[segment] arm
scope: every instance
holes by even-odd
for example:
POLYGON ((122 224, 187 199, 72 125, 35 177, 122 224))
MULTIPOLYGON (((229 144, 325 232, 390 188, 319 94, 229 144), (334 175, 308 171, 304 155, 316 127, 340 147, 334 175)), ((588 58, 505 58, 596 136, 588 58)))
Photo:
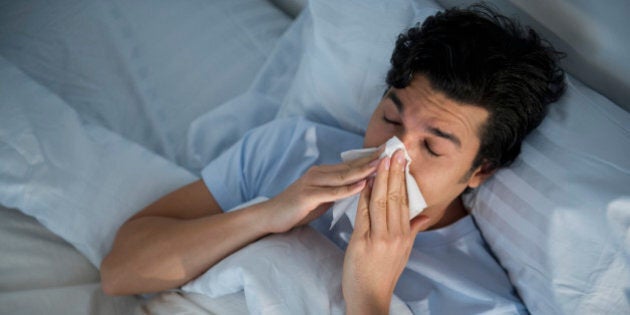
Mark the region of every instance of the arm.
POLYGON ((103 289, 107 294, 130 294, 154 292, 178 286, 193 278, 225 256, 248 243, 269 233, 269 226, 265 224, 263 214, 264 205, 256 205, 243 210, 221 215, 221 209, 202 181, 198 180, 165 196, 132 217, 120 228, 116 236, 111 252, 106 256, 100 267, 103 289), (228 233, 239 229, 241 233, 228 233), (249 226, 249 229, 241 229, 242 226, 249 226))
POLYGON ((101 263, 101 274, 103 290, 109 294, 131 294, 155 292, 180 286, 203 272, 223 258, 255 240, 268 234, 288 231, 295 226, 307 223, 322 214, 332 202, 359 192, 365 185, 365 178, 375 171, 375 163, 369 163, 378 157, 378 151, 374 156, 342 164, 326 166, 315 166, 279 195, 265 202, 236 211, 223 213, 212 195, 201 180, 183 187, 160 199, 129 219, 118 231, 111 251, 101 263))
POLYGON ((419 231, 428 227, 428 218, 421 215, 410 221, 404 177, 404 170, 405 162, 403 154, 396 152, 391 159, 383 158, 378 168, 376 176, 361 193, 355 221, 355 227, 345 255, 343 273, 342 288, 348 314, 388 314, 392 296, 397 282, 408 260, 415 237, 419 231))

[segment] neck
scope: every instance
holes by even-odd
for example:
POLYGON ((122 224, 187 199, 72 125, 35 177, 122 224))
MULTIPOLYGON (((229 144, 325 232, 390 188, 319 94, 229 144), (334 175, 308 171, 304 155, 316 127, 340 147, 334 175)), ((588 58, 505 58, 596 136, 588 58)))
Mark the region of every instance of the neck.
POLYGON ((461 198, 462 197, 458 197, 450 203, 446 208, 441 211, 437 211, 442 215, 436 215, 438 219, 428 230, 438 229, 449 225, 453 223, 466 216, 468 213, 463 205, 461 198))

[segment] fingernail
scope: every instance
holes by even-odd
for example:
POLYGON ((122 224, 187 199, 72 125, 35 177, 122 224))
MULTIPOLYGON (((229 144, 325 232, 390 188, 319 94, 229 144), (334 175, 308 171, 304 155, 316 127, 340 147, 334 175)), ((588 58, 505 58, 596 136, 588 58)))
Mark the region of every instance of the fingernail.
POLYGON ((384 160, 384 166, 385 170, 389 170, 390 168, 390 159, 389 157, 385 157, 384 160))

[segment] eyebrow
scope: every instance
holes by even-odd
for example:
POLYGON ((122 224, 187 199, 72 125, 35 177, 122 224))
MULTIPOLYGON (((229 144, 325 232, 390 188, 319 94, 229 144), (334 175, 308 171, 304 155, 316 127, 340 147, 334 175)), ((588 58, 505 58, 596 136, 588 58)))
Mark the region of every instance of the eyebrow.
MULTIPOLYGON (((432 134, 438 137, 443 138, 450 141, 454 144, 459 148, 461 148, 461 142, 459 138, 453 134, 444 131, 438 128, 434 127, 428 127, 427 130, 432 134)), ((398 97, 395 92, 390 90, 387 94, 387 98, 389 98, 395 105, 399 113, 402 113, 404 110, 404 105, 398 97)))
POLYGON ((401 113, 404 111, 404 105, 400 99, 398 97, 395 92, 390 90, 387 94, 387 98, 389 98, 395 105, 400 114, 401 113))
POLYGON ((458 148, 461 148, 461 142, 458 137, 453 134, 447 133, 437 128, 433 127, 429 127, 428 130, 430 133, 434 135, 448 140, 455 144, 458 148))

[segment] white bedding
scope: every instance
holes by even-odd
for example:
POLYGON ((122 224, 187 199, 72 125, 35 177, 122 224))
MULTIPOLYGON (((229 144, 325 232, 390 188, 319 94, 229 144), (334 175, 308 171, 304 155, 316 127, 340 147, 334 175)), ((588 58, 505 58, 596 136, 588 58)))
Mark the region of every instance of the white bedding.
POLYGON ((2 256, 0 260, 0 314, 91 314, 98 315, 121 314, 132 314, 139 304, 138 300, 132 297, 110 297, 105 295, 100 288, 98 271, 89 261, 68 243, 45 228, 34 219, 16 210, 0 206, 0 252, 2 256))
MULTIPOLYGON (((191 293, 167 292, 147 300, 132 297, 116 298, 105 296, 100 289, 96 267, 113 236, 113 227, 158 195, 195 178, 194 174, 249 129, 280 115, 291 114, 291 103, 285 98, 300 64, 303 40, 313 33, 312 26, 302 24, 306 14, 301 15, 295 22, 268 2, 259 0, 137 1, 60 0, 53 2, 0 0, 0 186, 0 279, 0 314, 124 314, 149 312, 156 314, 242 314, 246 312, 245 294, 236 293, 214 298, 191 293), (64 219, 79 222, 91 218, 93 225, 72 226, 60 230, 54 223, 64 219), (95 208, 101 211, 99 218, 87 217, 95 208), (39 217, 39 222, 7 206, 39 217)), ((611 213, 615 214, 613 230, 619 243, 615 249, 630 257, 628 199, 620 199, 611 213)), ((599 161, 620 170, 615 180, 627 181, 627 161, 615 154, 616 161, 599 161)), ((553 296, 547 295, 550 307, 532 298, 527 305, 537 310, 570 309, 570 305, 554 306, 553 296)), ((527 273, 511 274, 513 281, 528 284, 527 273)), ((611 121, 628 122, 627 112, 619 112, 611 121)), ((621 125, 619 139, 628 140, 627 128, 621 125)), ((474 201, 485 206, 497 201, 493 198, 474 201)), ((338 109, 342 114, 358 112, 351 107, 338 109)), ((630 302, 613 301, 621 311, 630 302)), ((505 245, 505 240, 498 236, 492 245, 505 245)), ((346 123, 356 122, 354 117, 338 117, 346 123)), ((345 125, 355 131, 361 131, 359 125, 345 125)), ((292 90, 291 98, 304 95, 292 90)), ((620 194, 630 195, 621 184, 620 194)), ((577 178, 588 189, 588 180, 577 178)), ((592 293, 593 300, 607 301, 592 293)), ((362 106, 371 106, 364 96, 362 106)), ((510 258, 510 251, 499 253, 510 258)), ((379 74, 371 73, 372 82, 379 74)), ((370 89, 366 95, 377 95, 370 89)), ((630 270, 622 264, 620 270, 630 270)))
POLYGON ((160 154, 170 160, 181 162, 184 156, 188 126, 192 120, 247 90, 259 69, 270 54, 277 40, 292 20, 268 1, 250 0, 140 1, 61 0, 52 2, 28 0, 24 1, 0 1, 0 54, 36 81, 50 90, 78 112, 85 121, 105 127, 160 154))
POLYGON ((0 262, 0 314, 7 315, 23 314, 27 315, 40 314, 84 315, 139 314, 171 315, 182 314, 215 314, 230 315, 247 314, 244 292, 239 292, 214 298, 199 294, 178 292, 168 292, 146 299, 131 296, 113 297, 105 295, 101 290, 98 270, 81 254, 71 245, 44 227, 33 218, 25 215, 19 211, 0 206, 0 251, 2 255, 0 262))
MULTIPOLYGON (((0 1, 0 160, 1 202, 36 216, 48 229, 16 210, 2 208, 0 214, 0 253, 0 314, 128 314, 141 303, 134 297, 108 298, 101 291, 96 268, 116 228, 112 220, 120 222, 156 197, 195 178, 179 166, 169 161, 184 160, 188 125, 194 119, 246 90, 292 19, 266 1, 248 0, 171 2, 167 1, 61 1, 50 3, 35 1, 0 1), (137 173, 152 163, 156 172, 137 173), (51 233, 49 229, 73 242, 72 246, 51 233), (62 230, 57 222, 64 218, 70 225, 62 230), (98 208, 101 218, 85 217, 98 208), (147 188, 146 182, 162 185, 162 189, 147 188), (170 178, 165 186, 158 173, 170 178), (89 220, 95 224, 89 226, 79 224, 89 220), (129 177, 120 186, 121 175, 129 177)), ((220 300, 207 302, 209 312, 241 308, 243 301, 220 300)), ((230 120, 221 120, 221 125, 230 126, 230 120)))

